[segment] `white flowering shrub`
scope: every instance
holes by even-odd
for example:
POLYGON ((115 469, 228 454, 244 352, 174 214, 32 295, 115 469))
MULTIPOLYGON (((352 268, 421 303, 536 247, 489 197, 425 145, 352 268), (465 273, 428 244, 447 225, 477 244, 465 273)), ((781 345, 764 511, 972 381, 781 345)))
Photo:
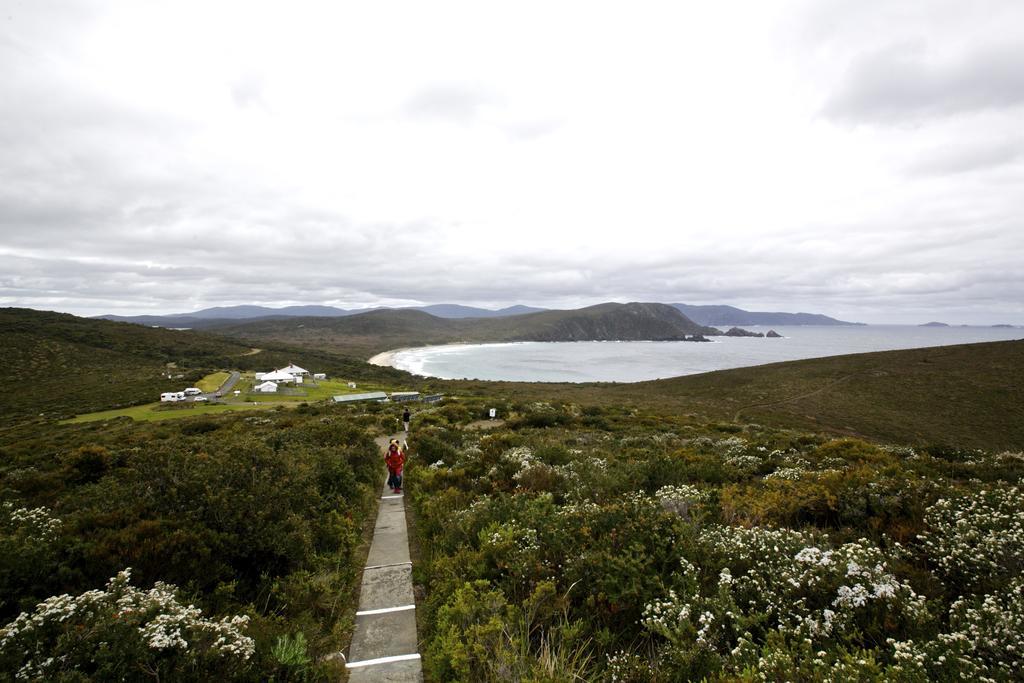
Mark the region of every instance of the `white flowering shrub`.
POLYGON ((41 602, 32 613, 24 612, 0 630, 0 670, 12 671, 18 680, 44 680, 58 678, 72 672, 97 680, 119 680, 138 677, 141 671, 158 680, 192 680, 234 674, 244 670, 255 649, 254 641, 242 632, 248 621, 248 616, 227 617, 217 620, 204 618, 199 608, 178 602, 175 586, 157 582, 151 590, 141 590, 130 585, 130 569, 125 569, 109 581, 105 589, 88 591, 77 596, 58 595, 41 602))
POLYGON ((738 470, 749 473, 754 472, 764 464, 762 458, 756 455, 741 455, 730 456, 724 460, 725 464, 738 470))
POLYGON ((939 575, 959 592, 976 590, 1002 578, 1016 576, 1024 567, 1024 507, 1018 487, 984 489, 965 496, 941 498, 926 510, 925 521, 928 529, 918 536, 921 552, 939 575))
POLYGON ((804 532, 781 529, 715 527, 700 533, 697 552, 702 559, 702 572, 684 558, 680 583, 663 598, 645 606, 643 625, 675 647, 685 650, 706 649, 724 660, 734 672, 756 663, 769 633, 778 633, 785 641, 806 641, 813 646, 832 648, 837 642, 859 648, 876 641, 892 629, 911 630, 929 618, 924 599, 891 572, 883 552, 864 539, 832 548, 804 532))
POLYGON ((890 670, 901 677, 937 680, 1016 681, 1024 669, 1024 579, 1017 577, 999 592, 978 597, 957 599, 950 608, 948 618, 948 629, 929 639, 896 641, 888 639, 894 651, 894 664, 890 670))
POLYGON ((540 545, 537 531, 514 520, 503 524, 493 523, 480 531, 480 548, 497 569, 511 577, 517 582, 525 582, 540 569, 540 545))
POLYGON ((11 502, 5 502, 0 508, 0 533, 10 536, 19 536, 24 539, 41 542, 50 542, 55 538, 62 528, 62 522, 51 515, 49 509, 42 507, 33 508, 15 507, 11 502))
POLYGON ((804 477, 807 472, 803 469, 796 467, 784 467, 765 475, 764 479, 775 479, 793 481, 798 481, 804 477))
POLYGON ((679 485, 667 485, 660 488, 655 492, 655 498, 664 510, 671 512, 685 518, 689 518, 691 514, 709 501, 710 493, 691 485, 681 484, 679 485))
POLYGON ((715 449, 727 459, 741 455, 745 453, 750 445, 745 439, 738 437, 731 437, 717 441, 714 445, 715 449))
POLYGON ((529 447, 514 447, 503 452, 501 456, 502 460, 515 466, 518 471, 532 464, 535 460, 533 452, 529 447))
POLYGON ((0 608, 9 602, 17 609, 16 599, 28 590, 48 594, 47 586, 52 573, 53 565, 60 552, 59 538, 64 524, 45 507, 28 508, 16 506, 6 501, 0 507, 0 608))

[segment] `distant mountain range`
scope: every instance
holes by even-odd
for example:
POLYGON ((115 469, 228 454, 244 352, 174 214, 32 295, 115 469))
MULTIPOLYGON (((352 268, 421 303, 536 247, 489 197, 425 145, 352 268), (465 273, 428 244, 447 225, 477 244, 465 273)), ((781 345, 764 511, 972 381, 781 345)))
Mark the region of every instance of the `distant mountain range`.
MULTIPOLYGON (((309 305, 274 308, 250 305, 208 308, 193 312, 154 316, 150 315, 132 316, 102 315, 97 318, 115 321, 174 328, 203 328, 223 325, 227 321, 254 320, 267 320, 296 317, 345 317, 380 310, 411 310, 424 312, 439 318, 450 319, 481 318, 498 318, 542 312, 549 309, 518 305, 495 310, 454 304, 437 304, 403 309, 372 308, 364 309, 346 309, 329 306, 309 305)), ((820 314, 773 312, 753 312, 726 305, 708 305, 702 306, 677 303, 669 304, 698 325, 727 327, 746 325, 858 325, 863 324, 843 321, 820 314)))
POLYGON ((370 308, 356 309, 344 309, 330 306, 314 305, 291 306, 279 308, 250 305, 208 308, 189 313, 132 316, 102 315, 95 318, 113 321, 172 328, 203 328, 222 325, 225 321, 276 319, 298 317, 345 317, 380 310, 417 310, 442 318, 456 319, 463 318, 483 318, 502 317, 542 311, 547 309, 518 305, 496 310, 472 307, 455 304, 437 304, 405 309, 370 308))

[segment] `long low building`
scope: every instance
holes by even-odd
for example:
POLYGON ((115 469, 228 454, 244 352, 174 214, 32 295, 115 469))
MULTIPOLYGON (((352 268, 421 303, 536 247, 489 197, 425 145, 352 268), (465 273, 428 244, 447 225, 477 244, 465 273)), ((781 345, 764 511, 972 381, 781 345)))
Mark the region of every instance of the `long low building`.
POLYGON ((341 395, 336 395, 332 397, 333 401, 337 403, 344 403, 364 401, 385 401, 389 399, 385 392, 368 392, 364 393, 341 395))

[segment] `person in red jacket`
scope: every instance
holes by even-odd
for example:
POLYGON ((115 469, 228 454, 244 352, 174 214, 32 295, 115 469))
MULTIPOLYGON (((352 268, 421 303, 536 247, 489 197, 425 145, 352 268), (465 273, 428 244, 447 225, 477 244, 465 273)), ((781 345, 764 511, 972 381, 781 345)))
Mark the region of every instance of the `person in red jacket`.
POLYGON ((401 488, 405 458, 405 454, 399 445, 397 440, 393 439, 389 444, 388 451, 385 456, 385 463, 389 471, 388 484, 393 493, 401 493, 401 488))

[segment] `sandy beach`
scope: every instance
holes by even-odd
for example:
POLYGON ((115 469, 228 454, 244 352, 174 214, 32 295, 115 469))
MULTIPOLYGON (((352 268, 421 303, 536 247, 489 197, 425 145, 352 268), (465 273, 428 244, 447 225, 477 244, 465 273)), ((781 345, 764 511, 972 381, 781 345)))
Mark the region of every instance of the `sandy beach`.
POLYGON ((379 366, 394 367, 393 360, 394 355, 402 351, 407 350, 407 348, 399 348, 379 353, 368 359, 368 363, 379 366))

